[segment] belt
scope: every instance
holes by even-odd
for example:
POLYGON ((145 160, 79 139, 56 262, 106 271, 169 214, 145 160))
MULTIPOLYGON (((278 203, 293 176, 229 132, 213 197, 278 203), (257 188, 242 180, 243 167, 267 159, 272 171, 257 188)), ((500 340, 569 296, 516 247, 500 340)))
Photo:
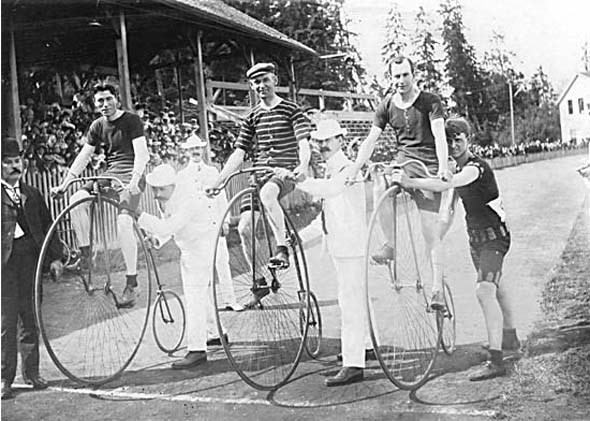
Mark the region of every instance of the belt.
POLYGON ((483 228, 473 229, 468 229, 468 233, 469 239, 471 243, 481 243, 498 239, 502 239, 509 237, 510 233, 504 222, 499 225, 491 226, 483 228))

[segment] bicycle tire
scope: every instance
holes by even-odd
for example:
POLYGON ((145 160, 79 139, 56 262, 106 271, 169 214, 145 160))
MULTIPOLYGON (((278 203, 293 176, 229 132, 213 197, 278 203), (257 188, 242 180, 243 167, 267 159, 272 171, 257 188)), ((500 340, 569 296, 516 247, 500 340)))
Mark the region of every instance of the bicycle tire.
MULTIPOLYGON (((301 358, 307 333, 307 324, 302 334, 298 318, 302 311, 309 317, 309 295, 303 293, 310 290, 306 262, 301 242, 287 216, 286 221, 291 259, 291 264, 287 270, 273 270, 267 265, 274 247, 274 240, 263 208, 259 219, 254 221, 255 230, 251 230, 242 239, 234 227, 227 236, 233 285, 238 303, 252 300, 255 279, 264 279, 266 286, 258 281, 256 290, 259 295, 267 294, 259 300, 260 305, 240 312, 229 311, 225 309, 217 271, 213 265, 212 273, 214 302, 217 324, 223 348, 233 368, 246 383, 259 390, 274 390, 287 382, 295 370, 301 358), (248 261, 254 262, 252 267, 248 261)), ((253 195, 260 201, 255 188, 246 188, 231 199, 219 227, 230 222, 233 208, 241 203, 243 198, 248 197, 252 205, 253 195)), ((215 244, 213 262, 217 261, 219 243, 223 234, 220 227, 215 244)), ((251 212, 251 224, 255 218, 251 212)))
POLYGON ((421 229, 420 214, 410 194, 396 186, 386 190, 379 199, 370 220, 365 259, 365 275, 367 304, 366 308, 369 314, 370 333, 377 358, 388 379, 400 389, 413 390, 425 383, 428 379, 436 358, 440 341, 440 334, 437 324, 435 312, 430 310, 427 296, 430 292, 431 278, 431 269, 421 229), (390 243, 393 258, 385 264, 373 264, 373 256, 386 241, 381 226, 383 220, 391 221, 392 236, 390 243))
POLYGON ((437 317, 438 326, 441 331, 441 346, 446 355, 452 355, 456 348, 456 312, 452 293, 450 287, 447 282, 444 282, 445 311, 439 311, 437 317))
POLYGON ((125 267, 120 250, 116 248, 116 217, 118 213, 118 203, 110 198, 102 197, 102 212, 97 211, 99 197, 92 195, 67 206, 57 217, 49 229, 42 246, 36 270, 34 303, 35 315, 45 347, 52 361, 63 374, 76 383, 88 385, 101 385, 118 377, 129 365, 137 353, 147 327, 151 297, 151 272, 146 257, 146 249, 137 226, 133 226, 138 244, 137 265, 139 286, 143 289, 133 308, 118 308, 115 291, 122 290, 125 283, 125 267), (87 268, 74 272, 66 272, 55 282, 44 283, 43 268, 49 261, 49 250, 54 237, 59 235, 57 229, 61 222, 68 218, 73 208, 89 204, 90 227, 89 232, 91 261, 87 268), (112 280, 111 288, 106 288, 108 278, 112 280))
POLYGON ((313 292, 309 292, 310 298, 310 308, 309 317, 306 317, 303 308, 300 317, 300 328, 303 335, 305 324, 308 324, 308 331, 305 343, 305 350, 308 356, 315 359, 319 356, 321 351, 322 331, 322 320, 318 300, 313 292))
POLYGON ((184 306, 180 297, 174 291, 168 290, 162 290, 157 292, 157 296, 152 313, 152 325, 154 338, 159 349, 166 353, 171 354, 179 349, 184 338, 186 327, 186 316, 184 306))

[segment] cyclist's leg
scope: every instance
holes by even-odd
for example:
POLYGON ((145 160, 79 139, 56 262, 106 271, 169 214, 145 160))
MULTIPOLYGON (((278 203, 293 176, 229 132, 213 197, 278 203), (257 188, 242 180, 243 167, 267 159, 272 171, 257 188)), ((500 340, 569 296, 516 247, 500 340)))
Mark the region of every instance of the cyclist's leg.
POLYGON ((250 265, 250 269, 255 272, 255 278, 257 279, 261 277, 261 275, 258 271, 260 267, 253 262, 252 249, 252 237, 255 233, 257 222, 258 224, 259 212, 255 209, 254 211, 250 209, 249 202, 247 206, 243 203, 241 209, 240 217, 238 225, 238 232, 240 236, 242 250, 247 263, 250 265), (252 218, 254 218, 254 225, 252 225, 252 218), (255 212, 253 217, 251 213, 255 212))
MULTIPOLYGON (((382 231, 383 243, 382 248, 372 255, 372 260, 376 262, 376 263, 385 264, 392 260, 394 255, 393 248, 394 241, 393 236, 393 206, 382 206, 378 215, 379 225, 382 231)), ((378 200, 388 187, 386 179, 383 175, 378 175, 374 177, 373 194, 373 209, 375 209, 378 200)))
MULTIPOLYGON (((70 212, 72 226, 75 234, 79 249, 81 250, 84 259, 88 259, 88 254, 90 238, 89 233, 90 229, 89 208, 89 201, 79 206, 72 208, 70 212)), ((86 187, 79 190, 70 197, 69 203, 71 204, 90 196, 90 194, 86 188, 86 187)))

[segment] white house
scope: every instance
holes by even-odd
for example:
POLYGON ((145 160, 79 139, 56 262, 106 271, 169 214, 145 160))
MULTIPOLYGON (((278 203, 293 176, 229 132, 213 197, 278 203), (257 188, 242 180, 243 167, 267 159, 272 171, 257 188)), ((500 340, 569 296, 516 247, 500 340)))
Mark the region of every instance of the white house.
POLYGON ((575 75, 558 99, 558 103, 560 115, 561 135, 562 142, 566 142, 575 139, 579 141, 583 139, 590 139, 590 72, 582 72, 575 75))

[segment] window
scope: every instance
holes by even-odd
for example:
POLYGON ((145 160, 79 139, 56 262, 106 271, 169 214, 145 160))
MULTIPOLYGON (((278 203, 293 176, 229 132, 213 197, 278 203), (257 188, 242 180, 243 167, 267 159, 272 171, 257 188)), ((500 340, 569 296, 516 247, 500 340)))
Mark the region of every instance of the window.
POLYGON ((584 109, 584 102, 583 98, 580 98, 578 99, 579 113, 583 113, 584 109))
POLYGON ((572 100, 568 100, 568 112, 569 114, 573 114, 573 102, 572 100))

